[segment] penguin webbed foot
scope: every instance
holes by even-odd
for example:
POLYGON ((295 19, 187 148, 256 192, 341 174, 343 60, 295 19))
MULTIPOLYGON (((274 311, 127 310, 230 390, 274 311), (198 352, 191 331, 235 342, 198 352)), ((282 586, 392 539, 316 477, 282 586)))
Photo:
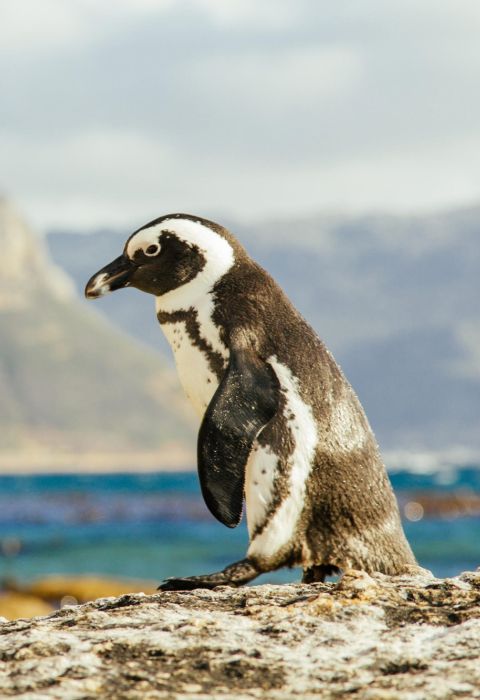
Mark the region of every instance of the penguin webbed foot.
POLYGON ((261 573, 250 560, 245 559, 227 566, 224 570, 210 574, 179 578, 172 577, 165 580, 158 586, 158 590, 167 591, 181 591, 199 589, 199 588, 210 589, 223 585, 237 587, 244 585, 255 578, 261 573))
POLYGON ((330 565, 316 565, 311 567, 303 569, 302 583, 306 583, 309 584, 319 582, 324 583, 327 576, 334 576, 339 574, 340 570, 338 567, 330 565))

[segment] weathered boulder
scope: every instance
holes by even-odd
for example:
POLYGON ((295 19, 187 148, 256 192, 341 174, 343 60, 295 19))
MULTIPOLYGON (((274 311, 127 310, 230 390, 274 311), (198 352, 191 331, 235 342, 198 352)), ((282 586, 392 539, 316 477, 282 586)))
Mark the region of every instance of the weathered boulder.
POLYGON ((238 589, 225 588, 178 593, 130 594, 65 608, 49 616, 0 624, 0 693, 2 697, 20 697, 24 700, 111 698, 119 699, 180 698, 335 698, 346 695, 361 699, 435 700, 442 698, 480 698, 480 571, 440 581, 421 571, 412 576, 392 577, 349 571, 338 584, 261 586, 238 589))

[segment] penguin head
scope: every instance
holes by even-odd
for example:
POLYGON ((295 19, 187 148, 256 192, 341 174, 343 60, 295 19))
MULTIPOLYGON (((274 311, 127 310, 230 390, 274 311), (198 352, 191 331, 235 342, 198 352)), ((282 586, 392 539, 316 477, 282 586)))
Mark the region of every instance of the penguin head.
POLYGON ((130 286, 159 297, 181 295, 184 303, 195 303, 198 297, 211 291, 214 285, 233 265, 240 246, 228 231, 214 222, 183 214, 172 214, 152 221, 134 232, 127 241, 122 254, 91 277, 85 288, 86 297, 92 299, 118 289, 130 286))

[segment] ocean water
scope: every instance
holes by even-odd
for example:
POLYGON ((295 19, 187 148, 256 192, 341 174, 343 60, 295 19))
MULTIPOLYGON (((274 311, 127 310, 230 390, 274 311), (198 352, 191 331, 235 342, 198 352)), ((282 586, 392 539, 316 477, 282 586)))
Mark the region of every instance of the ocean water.
MULTIPOLYGON (((212 572, 244 557, 248 541, 245 522, 233 530, 224 527, 211 516, 201 498, 196 473, 144 474, 0 476, 0 579, 10 577, 20 581, 27 581, 53 573, 74 574, 98 574, 160 581, 169 576, 181 576, 212 572)), ((451 576, 480 565, 480 508, 471 507, 480 490, 480 466, 463 466, 426 474, 400 470, 390 474, 398 498, 407 536, 421 565, 431 570, 438 576, 451 576)), ((301 579, 301 571, 287 569, 262 576, 256 582, 281 582, 301 579)))

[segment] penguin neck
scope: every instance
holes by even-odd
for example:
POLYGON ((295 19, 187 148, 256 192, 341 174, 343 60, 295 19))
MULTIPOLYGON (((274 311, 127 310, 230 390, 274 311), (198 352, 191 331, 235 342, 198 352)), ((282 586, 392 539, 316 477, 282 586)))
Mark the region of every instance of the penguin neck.
POLYGON ((212 317, 216 306, 211 295, 206 295, 196 305, 190 304, 189 308, 179 308, 169 311, 163 310, 161 299, 157 301, 157 317, 173 352, 180 381, 186 394, 198 415, 202 417, 228 365, 229 351, 224 341, 223 329, 215 323, 212 317))
POLYGON ((183 312, 193 309, 198 309, 211 306, 213 312, 213 300, 211 287, 206 280, 198 276, 188 283, 170 291, 160 296, 155 296, 155 303, 157 314, 165 313, 169 314, 183 312))
POLYGON ((213 248, 205 252, 206 263, 203 269, 190 281, 156 298, 156 310, 158 319, 164 330, 164 324, 177 320, 185 320, 188 334, 198 347, 203 347, 205 352, 218 354, 226 365, 230 353, 224 341, 223 329, 213 319, 215 308, 215 289, 220 280, 227 274, 234 265, 235 259, 233 248, 224 240, 217 236, 220 240, 218 252, 213 248))
POLYGON ((158 319, 175 355, 177 350, 175 338, 171 333, 172 326, 179 324, 184 324, 185 333, 190 338, 191 344, 206 356, 211 367, 219 379, 228 363, 229 351, 224 341, 223 328, 213 321, 215 306, 214 295, 210 292, 195 301, 190 298, 176 298, 178 304, 172 305, 172 297, 166 306, 163 297, 156 297, 156 310, 158 319))

